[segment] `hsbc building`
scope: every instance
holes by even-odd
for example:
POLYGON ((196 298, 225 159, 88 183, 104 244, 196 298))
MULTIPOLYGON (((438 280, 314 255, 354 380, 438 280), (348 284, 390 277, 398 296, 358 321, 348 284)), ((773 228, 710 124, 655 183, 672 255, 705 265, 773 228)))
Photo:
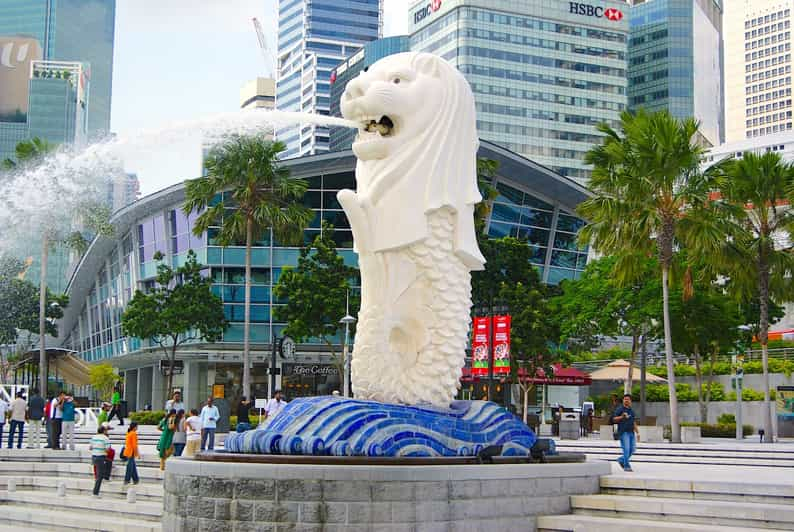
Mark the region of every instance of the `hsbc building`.
POLYGON ((475 93, 480 137, 503 146, 582 183, 586 183, 591 171, 584 162, 584 155, 600 138, 595 126, 602 121, 616 126, 620 114, 627 106, 627 79, 628 3, 617 0, 550 1, 546 0, 417 0, 412 3, 408 13, 411 50, 430 52, 444 57, 464 73, 475 93))

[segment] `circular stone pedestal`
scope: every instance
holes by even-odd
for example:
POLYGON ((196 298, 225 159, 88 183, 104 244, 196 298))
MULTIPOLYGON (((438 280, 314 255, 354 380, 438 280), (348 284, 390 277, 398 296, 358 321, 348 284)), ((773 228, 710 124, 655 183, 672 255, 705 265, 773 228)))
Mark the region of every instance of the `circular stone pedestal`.
POLYGON ((292 530, 313 531, 459 531, 535 530, 536 516, 569 512, 571 494, 590 494, 599 492, 599 476, 610 473, 608 462, 546 464, 444 465, 327 465, 218 462, 171 458, 167 463, 165 482, 165 510, 162 523, 164 531, 233 530, 260 531, 292 530))

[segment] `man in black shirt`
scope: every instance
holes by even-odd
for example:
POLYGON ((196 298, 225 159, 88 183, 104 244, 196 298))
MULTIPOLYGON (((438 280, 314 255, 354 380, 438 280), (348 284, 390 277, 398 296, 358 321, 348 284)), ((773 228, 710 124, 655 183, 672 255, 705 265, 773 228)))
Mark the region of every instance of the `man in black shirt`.
POLYGON ((237 411, 237 432, 242 432, 250 429, 249 411, 251 406, 251 402, 244 396, 243 396, 238 406, 237 411))
POLYGON ((44 418, 45 399, 40 396, 37 389, 33 389, 33 392, 28 404, 29 426, 29 448, 40 448, 40 432, 43 418, 44 418))
POLYGON ((612 424, 618 424, 618 434, 623 454, 617 461, 623 467, 624 471, 631 472, 630 459, 631 455, 636 452, 636 443, 639 439, 639 433, 635 415, 631 407, 632 400, 630 394, 624 394, 623 399, 623 404, 616 409, 611 417, 612 424))

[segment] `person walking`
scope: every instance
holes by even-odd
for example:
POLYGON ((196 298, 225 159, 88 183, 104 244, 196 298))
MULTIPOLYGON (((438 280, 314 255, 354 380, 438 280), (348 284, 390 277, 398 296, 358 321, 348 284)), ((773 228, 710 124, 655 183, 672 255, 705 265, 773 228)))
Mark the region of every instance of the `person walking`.
POLYGON ((65 398, 65 393, 61 390, 58 395, 52 400, 50 410, 52 427, 51 430, 51 448, 54 450, 61 450, 60 441, 62 429, 63 409, 62 409, 65 398))
POLYGON ((621 446, 622 452, 622 456, 617 459, 618 462, 625 471, 629 472, 633 471, 630 464, 630 458, 636 451, 636 442, 639 441, 639 433, 638 426, 636 422, 636 416, 631 407, 632 401, 630 394, 625 394, 621 405, 616 408, 611 417, 611 422, 618 425, 618 436, 621 446))
POLYGON ((215 433, 219 416, 219 411, 217 407, 213 405, 213 397, 208 397, 206 405, 202 408, 200 416, 202 428, 201 451, 207 450, 214 451, 214 443, 215 433))
POLYGON ((116 387, 112 396, 111 403, 112 407, 108 419, 109 423, 115 415, 119 420, 119 426, 124 426, 124 421, 120 411, 121 396, 120 391, 118 387, 116 387))
POLYGON ((28 448, 40 449, 40 435, 42 420, 45 416, 45 412, 46 402, 44 398, 39 395, 38 390, 34 388, 28 403, 29 431, 29 441, 28 448))
POLYGON ((111 403, 103 402, 99 413, 97 417, 97 424, 98 426, 104 423, 108 422, 108 415, 111 408, 111 403))
POLYGON ((124 483, 127 486, 131 480, 136 485, 140 483, 135 460, 140 458, 137 430, 138 426, 137 422, 132 421, 127 431, 122 457, 127 459, 124 483))
POLYGON ((174 421, 174 433, 173 438, 174 456, 181 456, 186 445, 187 440, 185 412, 183 408, 177 411, 174 421))
POLYGON ((28 416, 27 402, 25 401, 23 391, 17 391, 16 398, 11 404, 10 411, 10 426, 8 442, 8 447, 9 449, 13 448, 13 440, 15 434, 18 430, 17 448, 21 449, 23 440, 24 426, 28 416))
POLYGON ((160 469, 165 470, 165 462, 167 458, 171 456, 174 450, 173 446, 174 426, 174 420, 176 416, 176 411, 172 410, 159 422, 158 428, 161 432, 161 435, 157 445, 157 448, 160 459, 160 469))
POLYGON ((73 395, 71 394, 66 394, 62 408, 63 412, 62 422, 63 442, 63 448, 75 451, 75 413, 76 407, 73 395))
POLYGON ((100 490, 102 482, 105 476, 108 463, 107 456, 110 449, 110 441, 107 435, 107 426, 101 425, 97 428, 97 433, 90 439, 90 450, 92 459, 92 463, 94 467, 95 481, 93 492, 94 497, 100 497, 100 490))
POLYGON ((249 415, 249 411, 251 407, 251 401, 247 400, 246 396, 243 396, 238 406, 237 411, 237 432, 243 432, 251 429, 249 415))
POLYGON ((201 442, 202 434, 202 427, 198 409, 191 409, 190 413, 191 415, 185 420, 186 438, 187 443, 185 451, 185 456, 194 457, 198 451, 201 442))
POLYGON ((286 405, 287 401, 283 399, 283 396, 281 390, 275 390, 273 398, 269 399, 266 405, 265 411, 268 419, 274 417, 280 413, 286 405))
POLYGON ((165 411, 168 412, 175 409, 178 413, 181 410, 185 411, 185 406, 181 399, 181 392, 175 391, 172 396, 172 398, 167 401, 165 405, 165 411))

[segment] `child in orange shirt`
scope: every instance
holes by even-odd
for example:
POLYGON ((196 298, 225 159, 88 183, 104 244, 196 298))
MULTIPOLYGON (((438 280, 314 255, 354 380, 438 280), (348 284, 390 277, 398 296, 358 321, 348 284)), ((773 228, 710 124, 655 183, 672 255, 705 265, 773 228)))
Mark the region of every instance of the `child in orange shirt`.
POLYGON ((138 450, 137 422, 131 422, 126 435, 125 444, 123 451, 123 455, 127 460, 124 485, 128 485, 131 479, 136 486, 139 482, 139 478, 136 465, 135 460, 140 458, 139 449, 138 450))

